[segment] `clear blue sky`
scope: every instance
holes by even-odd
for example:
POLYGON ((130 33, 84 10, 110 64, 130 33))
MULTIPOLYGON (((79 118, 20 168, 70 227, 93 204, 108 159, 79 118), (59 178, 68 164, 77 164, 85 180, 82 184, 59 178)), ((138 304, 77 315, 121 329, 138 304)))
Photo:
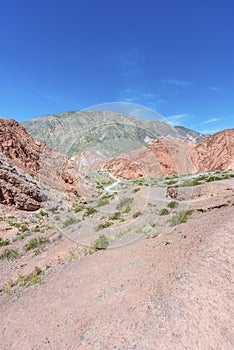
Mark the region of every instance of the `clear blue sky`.
POLYGON ((234 0, 67 0, 2 0, 0 6, 0 116, 20 121, 42 115, 86 108, 95 104, 124 101, 140 104, 154 109, 170 120, 173 124, 180 124, 201 131, 213 132, 234 126, 234 0))

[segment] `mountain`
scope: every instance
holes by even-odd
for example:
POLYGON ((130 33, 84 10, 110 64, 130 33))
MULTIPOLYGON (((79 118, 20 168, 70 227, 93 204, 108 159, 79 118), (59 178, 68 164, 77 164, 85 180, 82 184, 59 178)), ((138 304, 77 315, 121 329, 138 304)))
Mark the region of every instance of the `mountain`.
POLYGON ((225 171, 234 168, 234 129, 228 129, 220 132, 205 139, 197 145, 182 140, 174 139, 163 139, 157 140, 151 145, 126 153, 122 154, 118 157, 96 162, 93 166, 93 169, 109 169, 114 170, 114 175, 121 178, 155 177, 165 175, 186 174, 207 171, 225 171))
POLYGON ((37 140, 46 144, 62 153, 72 157, 84 151, 98 151, 105 157, 114 157, 124 152, 131 151, 153 143, 156 139, 164 137, 173 139, 177 138, 196 143, 206 137, 206 136, 191 130, 181 127, 174 127, 162 120, 143 120, 130 116, 115 112, 101 111, 73 111, 65 113, 50 115, 33 119, 22 123, 28 132, 37 140))
POLYGON ((50 148, 44 144, 34 140, 20 124, 13 120, 9 120, 0 118, 0 203, 15 205, 18 209, 31 210, 38 209, 43 201, 50 196, 49 192, 53 189, 59 190, 60 192, 64 190, 76 194, 80 194, 82 185, 87 180, 79 178, 79 172, 77 167, 77 163, 71 160, 64 155, 50 148))

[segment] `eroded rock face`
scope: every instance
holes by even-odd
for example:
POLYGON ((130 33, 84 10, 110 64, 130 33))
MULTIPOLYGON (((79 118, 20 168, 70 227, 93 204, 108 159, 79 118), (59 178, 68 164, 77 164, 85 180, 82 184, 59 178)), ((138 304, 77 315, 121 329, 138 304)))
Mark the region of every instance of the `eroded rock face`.
POLYGON ((225 171, 233 168, 234 164, 234 129, 228 129, 220 132, 207 138, 197 145, 181 140, 164 139, 156 140, 153 144, 131 152, 123 154, 119 157, 97 162, 93 167, 114 170, 114 175, 120 178, 127 178, 131 179, 139 177, 155 177, 163 175, 170 175, 196 173, 206 171, 225 171))
POLYGON ((40 166, 40 160, 44 150, 46 146, 43 144, 34 140, 26 131, 20 124, 13 120, 9 120, 0 118, 0 152, 6 155, 6 157, 11 159, 15 165, 22 169, 34 174, 38 173, 40 166))
POLYGON ((225 130, 213 135, 208 138, 204 140, 195 147, 195 152, 193 155, 193 160, 196 165, 198 172, 203 171, 211 170, 216 171, 226 171, 233 168, 234 162, 234 128, 232 129, 225 130))
POLYGON ((31 211, 35 210, 41 207, 42 200, 46 200, 46 197, 42 195, 42 192, 41 192, 37 182, 34 178, 14 165, 6 156, 0 153, 0 203, 9 205, 13 205, 17 208, 22 210, 31 211))
POLYGON ((63 155, 43 144, 34 140, 19 123, 13 120, 9 120, 0 118, 0 152, 15 165, 20 169, 34 176, 53 188, 69 191, 75 194, 80 194, 80 189, 79 168, 75 161, 70 160, 67 156, 63 155))

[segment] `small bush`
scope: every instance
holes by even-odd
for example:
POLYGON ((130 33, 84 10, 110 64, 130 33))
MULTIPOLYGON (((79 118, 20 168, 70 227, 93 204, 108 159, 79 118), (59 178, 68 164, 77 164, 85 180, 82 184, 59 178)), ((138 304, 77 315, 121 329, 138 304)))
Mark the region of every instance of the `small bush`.
POLYGON ((118 210, 118 212, 116 212, 111 216, 109 216, 109 219, 112 220, 119 220, 121 216, 121 214, 118 210))
POLYGON ((136 218, 140 216, 141 215, 143 214, 139 211, 138 211, 133 214, 133 218, 136 218))
POLYGON ((170 222, 171 226, 175 226, 180 224, 182 223, 186 223, 188 219, 192 214, 192 210, 188 210, 186 211, 180 211, 179 214, 172 216, 172 219, 171 217, 170 222))
POLYGON ((169 210, 166 208, 164 208, 160 210, 159 214, 160 216, 164 216, 169 214, 169 210))
POLYGON ((129 206, 126 207, 126 208, 122 210, 122 213, 125 214, 129 213, 131 211, 131 207, 129 206))
POLYGON ((20 227, 20 231, 24 233, 24 232, 29 231, 28 225, 27 227, 26 225, 22 224, 20 227))
POLYGON ((12 287, 14 286, 14 284, 13 280, 9 279, 10 280, 7 280, 3 286, 2 285, 1 291, 5 292, 6 294, 11 295, 15 292, 14 291, 12 287))
POLYGON ((19 254, 18 250, 8 249, 7 249, 0 255, 0 259, 14 259, 18 258, 19 254))
POLYGON ((10 243, 9 239, 3 240, 0 236, 0 247, 3 246, 9 245, 10 243))
POLYGON ((35 215, 37 218, 48 217, 48 213, 42 209, 40 209, 39 213, 36 213, 35 215))
POLYGON ((67 259, 67 262, 72 262, 74 260, 79 258, 79 255, 74 252, 71 252, 67 259))
POLYGON ((33 255, 34 257, 40 255, 41 254, 41 250, 38 248, 34 250, 33 255))
POLYGON ((99 224, 95 229, 95 231, 98 231, 109 227, 113 225, 114 223, 110 221, 107 221, 107 222, 99 224))
POLYGON ((100 235, 98 239, 94 242, 91 248, 93 248, 95 250, 99 250, 106 249, 108 247, 109 243, 109 239, 104 235, 100 235))
POLYGON ((85 209, 85 205, 81 203, 82 204, 76 204, 74 203, 71 208, 71 210, 75 213, 82 211, 85 209))
POLYGON ((167 207, 172 208, 177 208, 179 203, 175 201, 172 201, 168 203, 167 207))
POLYGON ((104 206, 109 204, 109 199, 105 198, 103 198, 99 199, 99 201, 97 203, 96 207, 99 207, 104 206))
POLYGON ((132 193, 137 193, 140 189, 141 188, 136 188, 132 190, 132 193))
POLYGON ((129 206, 132 202, 132 198, 124 198, 122 199, 121 199, 117 206, 117 210, 122 210, 126 207, 129 206))
POLYGON ((34 238, 29 241, 25 246, 24 248, 26 252, 28 251, 42 246, 49 242, 49 239, 45 238, 41 238, 42 237, 38 238, 34 238))
POLYGON ((60 220, 60 216, 59 215, 55 215, 54 218, 55 221, 59 221, 60 220))
POLYGON ((41 282, 41 277, 40 275, 42 271, 40 268, 36 267, 35 268, 33 272, 29 274, 24 276, 25 275, 19 275, 18 279, 17 281, 19 286, 26 287, 28 287, 41 282))
POLYGON ((83 220, 84 219, 89 216, 97 212, 97 210, 96 209, 92 207, 88 207, 86 211, 83 216, 83 220))
POLYGON ((8 225, 11 226, 18 227, 19 227, 20 224, 17 223, 16 218, 13 216, 8 216, 6 220, 8 225), (18 226, 16 225, 18 224, 18 226))
POLYGON ((63 222, 63 228, 65 228, 76 223, 77 223, 77 219, 71 217, 69 218, 63 222))

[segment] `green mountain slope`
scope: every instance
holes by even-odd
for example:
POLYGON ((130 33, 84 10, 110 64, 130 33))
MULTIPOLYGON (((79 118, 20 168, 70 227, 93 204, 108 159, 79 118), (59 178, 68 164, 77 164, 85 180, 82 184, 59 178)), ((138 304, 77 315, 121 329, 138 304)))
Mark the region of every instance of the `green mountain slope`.
POLYGON ((145 146, 160 137, 180 138, 194 142, 200 141, 205 136, 190 130, 179 127, 173 127, 169 124, 161 120, 144 120, 122 114, 117 112, 99 111, 73 111, 60 114, 50 115, 33 119, 22 123, 25 128, 34 138, 71 157, 81 152, 86 151, 93 150, 101 152, 105 157, 114 156, 145 146))

